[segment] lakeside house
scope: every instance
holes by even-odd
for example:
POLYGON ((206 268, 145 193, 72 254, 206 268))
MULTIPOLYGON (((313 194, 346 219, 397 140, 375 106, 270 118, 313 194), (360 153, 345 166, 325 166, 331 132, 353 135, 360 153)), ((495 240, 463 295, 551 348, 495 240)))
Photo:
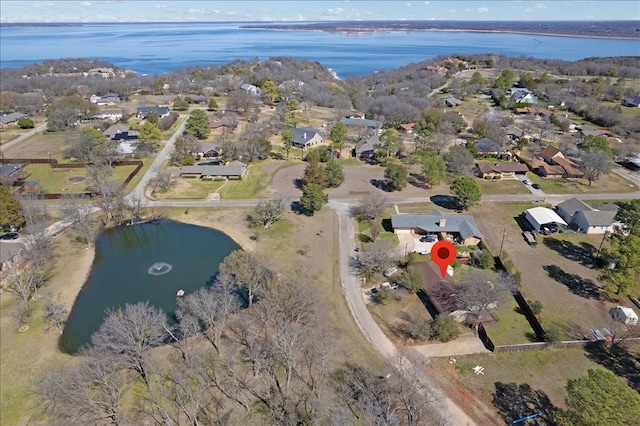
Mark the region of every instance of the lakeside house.
POLYGON ((157 114, 158 118, 163 118, 169 115, 170 111, 168 107, 164 106, 152 106, 148 107, 140 107, 137 109, 136 116, 139 119, 143 119, 147 118, 149 114, 153 113, 157 114))
POLYGON ((130 127, 120 124, 114 124, 104 131, 103 134, 111 140, 115 141, 124 140, 138 140, 138 132, 129 128, 130 127))
POLYGON ((354 154, 356 158, 363 159, 373 159, 375 156, 375 150, 379 147, 383 145, 379 138, 378 134, 373 134, 375 135, 366 136, 359 140, 356 145, 354 149, 354 154))
POLYGON ((216 179, 220 178, 233 179, 242 179, 247 170, 247 165, 237 160, 235 160, 227 164, 215 165, 205 165, 183 166, 180 172, 180 177, 197 177, 203 179, 216 179))
POLYGON ((288 128, 294 135, 292 143, 294 147, 301 148, 306 148, 317 145, 323 142, 323 138, 321 133, 316 130, 312 127, 306 127, 302 128, 288 128))

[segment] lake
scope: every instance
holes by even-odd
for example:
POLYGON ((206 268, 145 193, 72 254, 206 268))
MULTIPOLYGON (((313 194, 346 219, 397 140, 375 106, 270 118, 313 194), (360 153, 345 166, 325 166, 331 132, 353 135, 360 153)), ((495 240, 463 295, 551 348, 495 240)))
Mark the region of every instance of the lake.
POLYGON ((96 242, 96 252, 90 275, 74 304, 60 342, 61 350, 73 354, 83 345, 90 342, 91 334, 98 329, 105 315, 105 309, 122 307, 126 303, 135 303, 148 300, 151 304, 162 309, 170 315, 175 311, 177 290, 183 290, 187 294, 212 282, 218 271, 218 266, 229 253, 240 248, 232 239, 222 232, 207 228, 165 220, 155 222, 110 229, 100 235, 96 242))
POLYGON ((371 74, 375 71, 393 69, 409 63, 423 61, 439 55, 493 53, 509 56, 531 56, 539 58, 574 60, 597 56, 640 56, 640 44, 639 40, 604 39, 499 33, 452 32, 394 32, 351 35, 316 31, 300 31, 249 29, 239 29, 245 23, 179 23, 89 24, 62 26, 3 26, 0 35, 0 67, 16 67, 49 59, 86 57, 100 59, 143 74, 157 74, 196 65, 225 64, 235 59, 267 58, 275 56, 296 57, 318 62, 333 69, 340 77, 371 74))

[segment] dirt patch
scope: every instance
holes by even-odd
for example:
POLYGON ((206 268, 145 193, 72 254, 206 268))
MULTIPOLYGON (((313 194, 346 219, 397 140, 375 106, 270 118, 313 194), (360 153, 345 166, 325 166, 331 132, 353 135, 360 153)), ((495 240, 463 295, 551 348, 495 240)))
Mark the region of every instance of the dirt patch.
POLYGON ((66 182, 69 184, 76 184, 81 183, 86 181, 86 177, 80 176, 74 176, 66 179, 66 182))

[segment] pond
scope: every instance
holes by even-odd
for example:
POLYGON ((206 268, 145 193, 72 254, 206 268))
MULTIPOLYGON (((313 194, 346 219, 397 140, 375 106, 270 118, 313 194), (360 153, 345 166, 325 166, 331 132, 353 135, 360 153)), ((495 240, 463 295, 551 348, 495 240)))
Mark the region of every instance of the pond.
POLYGON ((105 310, 121 307, 126 303, 134 303, 145 301, 164 310, 171 318, 176 308, 176 295, 181 289, 187 294, 211 283, 218 271, 218 266, 229 253, 240 248, 232 239, 222 232, 208 228, 164 220, 110 229, 100 235, 96 242, 96 252, 90 275, 75 302, 60 340, 60 347, 64 352, 75 353, 84 345, 90 343, 91 334, 98 329, 105 315, 105 310))

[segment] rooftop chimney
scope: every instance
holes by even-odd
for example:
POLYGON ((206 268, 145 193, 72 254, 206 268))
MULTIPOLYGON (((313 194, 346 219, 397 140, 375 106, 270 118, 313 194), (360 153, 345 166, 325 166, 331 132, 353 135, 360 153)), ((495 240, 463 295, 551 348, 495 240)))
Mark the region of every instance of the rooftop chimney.
POLYGON ((445 218, 441 218, 440 220, 439 218, 439 222, 438 226, 441 227, 445 227, 446 225, 446 220, 445 218))
POLYGON ((307 134, 305 131, 303 134, 303 139, 306 139, 307 138, 307 134))

